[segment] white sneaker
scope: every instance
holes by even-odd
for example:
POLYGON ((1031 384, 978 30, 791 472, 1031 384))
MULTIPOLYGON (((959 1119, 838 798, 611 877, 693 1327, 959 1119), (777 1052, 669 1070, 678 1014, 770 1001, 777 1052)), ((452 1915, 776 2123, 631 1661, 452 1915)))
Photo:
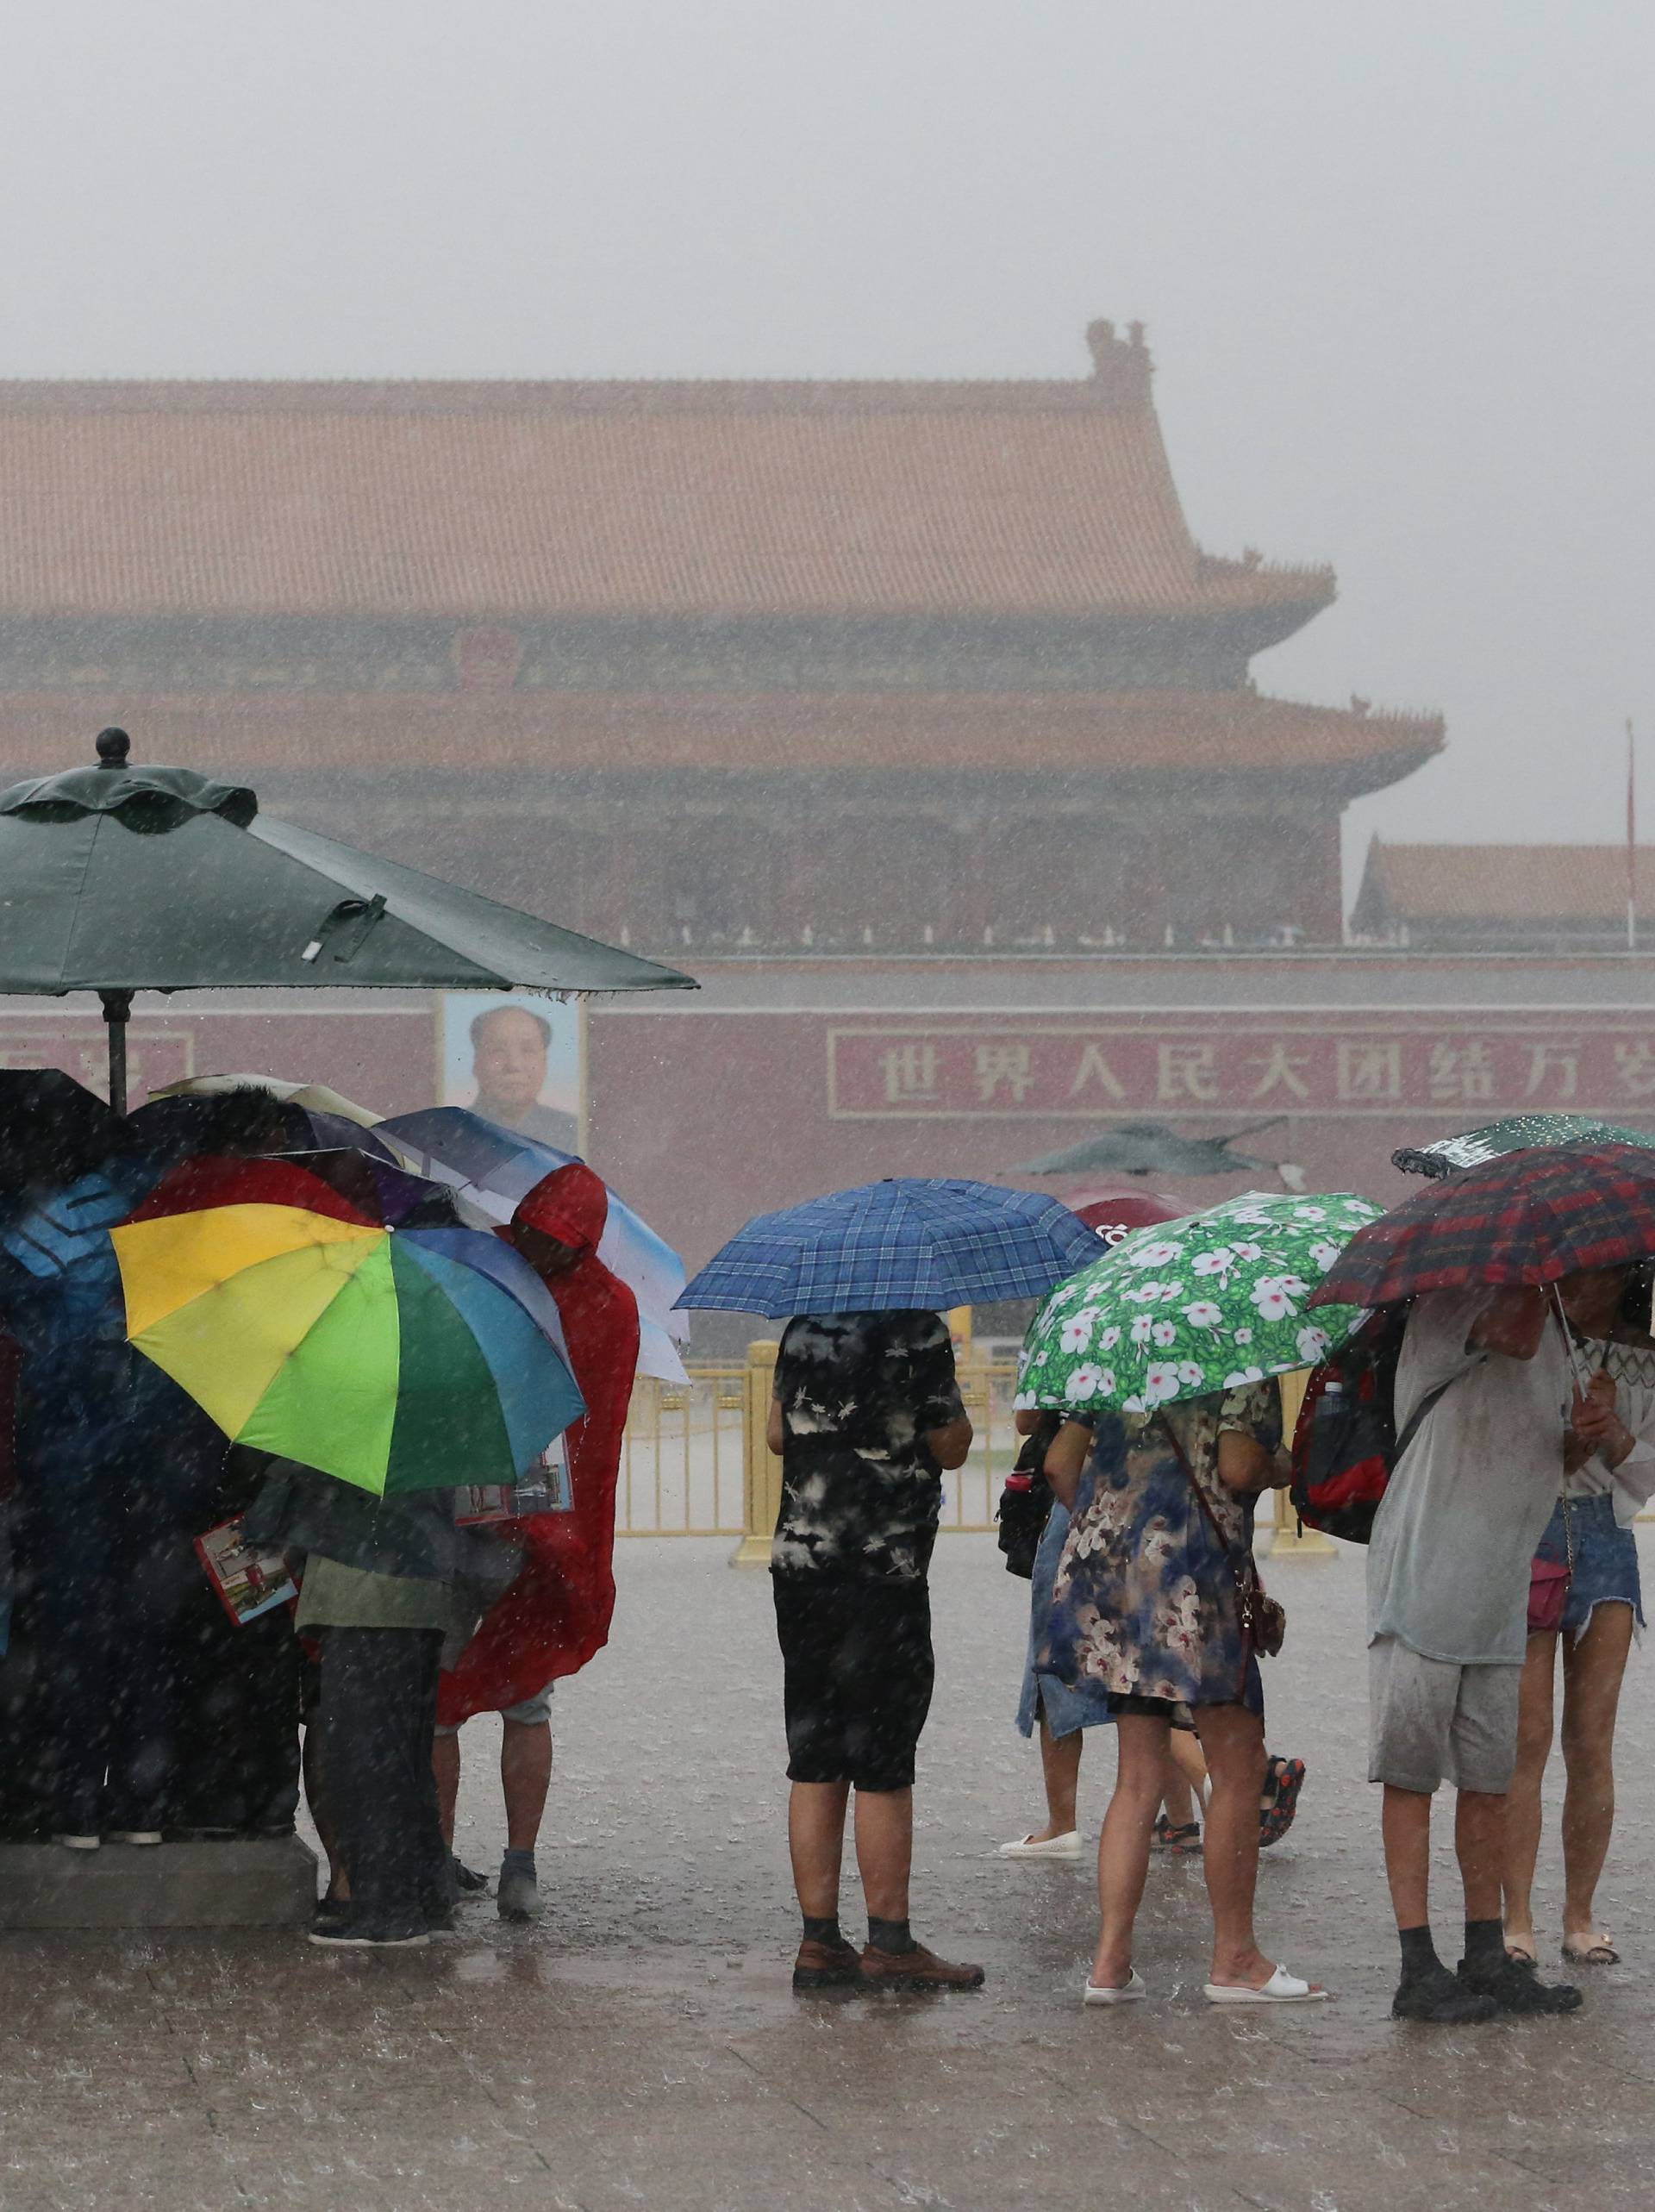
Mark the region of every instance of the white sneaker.
POLYGON ((102 1839, 100 1835, 59 1833, 53 1836, 53 1841, 63 1847, 78 1851, 93 1851, 101 1847, 102 1839))
POLYGON ((112 1831, 108 1840, 112 1842, 138 1846, 158 1846, 163 1843, 163 1835, 161 1831, 112 1831))
POLYGON ((998 1846, 998 1855, 1011 1859, 1077 1861, 1082 1857, 1082 1841, 1078 1830, 1039 1841, 1031 1834, 998 1846))

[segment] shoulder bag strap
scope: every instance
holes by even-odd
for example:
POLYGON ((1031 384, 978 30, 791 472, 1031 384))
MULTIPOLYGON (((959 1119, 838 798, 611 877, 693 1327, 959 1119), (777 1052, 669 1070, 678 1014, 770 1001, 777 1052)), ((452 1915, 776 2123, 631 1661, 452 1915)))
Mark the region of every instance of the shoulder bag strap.
MULTIPOLYGON (((1228 1559, 1240 1588, 1243 1572, 1239 1556, 1197 1478, 1173 1426, 1165 1414, 1161 1413, 1159 1419, 1200 1506, 1228 1559)), ((1246 1556, 1249 1585, 1258 1582, 1256 1565, 1249 1552, 1246 1556)))

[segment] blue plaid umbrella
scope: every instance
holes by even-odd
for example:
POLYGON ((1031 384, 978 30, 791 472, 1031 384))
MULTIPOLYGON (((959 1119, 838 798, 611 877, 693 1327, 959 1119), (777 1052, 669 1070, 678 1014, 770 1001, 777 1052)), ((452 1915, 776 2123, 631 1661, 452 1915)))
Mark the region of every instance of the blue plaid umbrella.
POLYGON ((680 1308, 734 1310, 779 1318, 798 1314, 901 1309, 946 1309, 959 1305, 1042 1296, 1058 1282, 1099 1256, 1098 1234, 1061 1203, 1047 1197, 964 1179, 890 1179, 824 1197, 750 1221, 693 1278, 678 1302, 680 1308))

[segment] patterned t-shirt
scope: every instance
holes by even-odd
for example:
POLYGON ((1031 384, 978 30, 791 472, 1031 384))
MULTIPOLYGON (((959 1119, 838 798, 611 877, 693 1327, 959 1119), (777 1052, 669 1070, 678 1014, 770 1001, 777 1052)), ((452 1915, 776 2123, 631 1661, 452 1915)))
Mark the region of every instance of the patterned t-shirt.
POLYGON ((795 1317, 784 1331, 776 1368, 776 1393, 784 1415, 783 1499, 772 1548, 772 1567, 780 1570, 829 1570, 903 1581, 921 1580, 928 1568, 941 1503, 940 1472, 923 1438, 963 1415, 948 1328, 935 1312, 902 1310, 795 1317))

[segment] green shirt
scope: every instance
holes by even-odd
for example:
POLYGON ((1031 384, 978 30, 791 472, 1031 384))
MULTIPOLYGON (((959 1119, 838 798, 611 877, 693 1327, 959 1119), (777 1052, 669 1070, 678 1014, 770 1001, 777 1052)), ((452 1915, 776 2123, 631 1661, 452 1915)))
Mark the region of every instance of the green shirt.
POLYGON ((312 1555, 305 1571, 296 1619, 297 1629, 322 1627, 448 1629, 454 1612, 450 1584, 439 1580, 378 1573, 350 1567, 322 1556, 312 1555))

